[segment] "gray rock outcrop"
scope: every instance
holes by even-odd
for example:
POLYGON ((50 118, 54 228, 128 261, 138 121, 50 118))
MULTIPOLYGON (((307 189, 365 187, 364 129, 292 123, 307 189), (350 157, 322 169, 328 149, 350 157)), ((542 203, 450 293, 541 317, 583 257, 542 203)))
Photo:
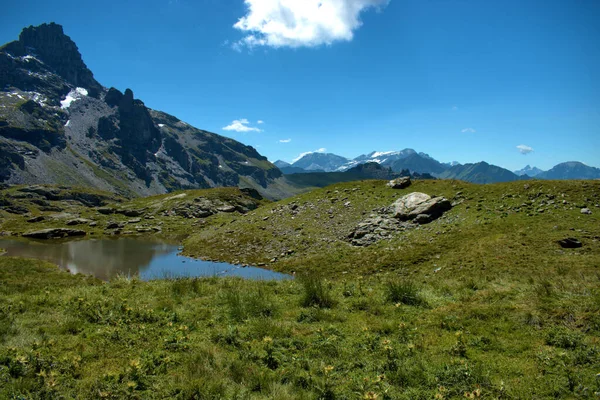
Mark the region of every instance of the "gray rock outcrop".
POLYGON ((398 232, 401 231, 414 228, 420 225, 429 223, 443 215, 443 213, 452 208, 451 202, 442 197, 432 197, 424 193, 417 192, 413 192, 399 199, 390 206, 380 211, 378 215, 374 215, 360 222, 352 232, 348 235, 348 239, 353 246, 367 246, 383 239, 388 239, 398 232))
POLYGON ((39 239, 51 239, 71 237, 83 236, 87 235, 85 231, 73 229, 63 228, 51 228, 23 233, 23 237, 39 239))
MULTIPOLYGON (((430 220, 436 219, 446 211, 452 208, 450 201, 442 197, 432 197, 424 193, 417 192, 413 192, 399 199, 392 205, 393 211, 393 216, 403 221, 412 220, 421 215, 428 215, 430 220)), ((419 218, 425 221, 425 218, 421 217, 419 218)))
POLYGON ((409 176, 405 176, 392 180, 388 182, 387 186, 392 188, 393 189, 403 189, 411 185, 411 180, 409 176))

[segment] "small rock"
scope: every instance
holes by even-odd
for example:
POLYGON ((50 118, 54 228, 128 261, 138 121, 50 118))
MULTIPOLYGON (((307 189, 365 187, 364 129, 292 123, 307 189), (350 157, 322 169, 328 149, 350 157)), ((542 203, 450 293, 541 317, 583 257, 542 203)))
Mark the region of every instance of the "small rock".
POLYGON ((68 226, 72 226, 76 225, 87 224, 92 221, 82 218, 77 218, 67 221, 66 224, 68 226))
POLYGON ((236 210, 235 206, 229 205, 225 205, 223 206, 215 208, 220 212, 229 213, 236 211, 236 210))
POLYGON ((108 215, 116 213, 117 210, 115 208, 109 207, 101 207, 96 209, 97 212, 104 215, 108 215))
POLYGON ((591 210, 588 208, 582 208, 580 212, 582 213, 580 214, 584 214, 588 215, 592 214, 591 210))
POLYGON ((577 239, 573 238, 564 238, 566 239, 559 240, 558 243, 562 248, 578 248, 582 247, 582 243, 577 239))
POLYGON ((145 211, 141 210, 129 209, 128 210, 124 210, 120 211, 120 213, 128 217, 139 217, 143 215, 145 211))
POLYGON ((44 216, 36 216, 27 220, 28 223, 33 223, 40 222, 46 219, 45 218, 44 216))
POLYGON ((429 215, 425 214, 419 214, 414 218, 414 222, 418 224, 426 224, 430 222, 431 222, 431 218, 429 215))
POLYGON ((15 205, 11 205, 13 206, 9 206, 3 207, 3 210, 10 213, 14 214, 21 215, 29 213, 29 211, 26 207, 15 205))
POLYGON ((139 218, 135 218, 127 221, 128 224, 132 224, 141 222, 141 219, 139 218))
POLYGON ((27 232, 22 235, 24 237, 40 239, 49 239, 70 237, 81 236, 85 236, 87 232, 80 230, 64 228, 50 228, 36 231, 27 232))
POLYGON ((118 229, 123 228, 125 224, 123 223, 112 221, 111 221, 107 223, 106 229, 118 229))
POLYGON ((411 180, 409 176, 405 176, 389 181, 387 185, 387 186, 393 189, 402 189, 407 187, 411 185, 411 180))

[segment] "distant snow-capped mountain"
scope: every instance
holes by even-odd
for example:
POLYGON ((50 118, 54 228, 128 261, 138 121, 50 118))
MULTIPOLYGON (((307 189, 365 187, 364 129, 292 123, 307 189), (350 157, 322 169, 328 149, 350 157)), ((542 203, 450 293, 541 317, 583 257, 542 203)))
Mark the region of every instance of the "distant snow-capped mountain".
POLYGON ((348 159, 344 157, 330 153, 325 153, 314 152, 305 155, 291 165, 292 167, 301 168, 307 171, 322 171, 329 172, 337 170, 344 164, 348 163, 348 159))
POLYGON ((535 177, 539 179, 600 179, 600 169, 586 165, 580 162, 570 162, 558 164, 547 172, 536 167, 532 167, 528 165, 524 168, 513 172, 497 166, 482 162, 462 165, 458 162, 441 163, 425 153, 407 148, 399 151, 375 151, 350 159, 330 153, 314 153, 308 154, 290 165, 286 166, 282 162, 282 172, 285 174, 313 172, 344 172, 367 163, 376 163, 383 167, 390 168, 393 173, 399 173, 407 170, 412 174, 429 174, 440 179, 457 179, 475 183, 484 183, 505 182, 535 177))
MULTIPOLYGON (((399 151, 375 151, 350 159, 330 153, 310 153, 290 165, 292 167, 301 168, 308 171, 343 172, 362 164, 369 163, 376 163, 387 167, 391 167, 392 171, 397 172, 408 169, 412 172, 438 174, 451 167, 441 163, 425 153, 418 153, 413 149, 407 148, 399 151)), ((282 168, 288 168, 290 167, 282 164, 282 168)))
POLYGON ((347 163, 339 167, 337 171, 344 171, 357 165, 362 164, 369 162, 374 162, 383 165, 389 165, 395 161, 409 156, 417 153, 415 150, 406 148, 408 149, 397 151, 374 151, 370 153, 361 155, 351 160, 347 163))

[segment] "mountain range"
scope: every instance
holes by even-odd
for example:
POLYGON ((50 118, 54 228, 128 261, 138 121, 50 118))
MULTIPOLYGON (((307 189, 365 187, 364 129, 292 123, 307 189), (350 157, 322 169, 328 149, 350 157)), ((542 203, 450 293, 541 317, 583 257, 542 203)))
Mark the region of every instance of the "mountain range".
POLYGON ((87 186, 131 196, 163 193, 179 189, 230 186, 250 187, 273 197, 286 196, 281 171, 253 148, 231 139, 193 127, 173 116, 147 107, 128 89, 122 92, 114 88, 106 88, 99 83, 83 61, 76 45, 64 32, 60 25, 50 23, 24 29, 17 40, 0 47, 0 182, 15 184, 48 183, 87 186))
POLYGON ((330 153, 310 153, 291 164, 281 160, 274 162, 285 175, 316 172, 341 172, 365 163, 376 163, 389 168, 394 172, 406 170, 419 174, 428 174, 443 179, 457 179, 477 183, 484 183, 505 182, 531 178, 544 179, 600 179, 600 169, 588 166, 579 162, 568 162, 559 164, 548 171, 544 171, 536 167, 527 166, 521 170, 513 171, 481 161, 477 163, 461 164, 457 162, 445 163, 436 160, 427 154, 407 148, 399 151, 373 152, 350 159, 330 153))
POLYGON ((351 159, 331 153, 314 152, 305 155, 291 164, 280 160, 272 163, 255 149, 232 139, 194 127, 169 114, 149 108, 128 89, 121 91, 113 87, 108 88, 99 83, 84 62, 75 43, 58 24, 51 23, 23 29, 18 39, 0 47, 0 183, 15 184, 53 184, 90 187, 113 192, 130 197, 163 193, 181 189, 235 186, 252 188, 269 198, 283 198, 310 185, 312 178, 315 187, 336 180, 385 178, 406 171, 416 176, 458 179, 480 183, 504 182, 535 177, 541 179, 600 179, 600 169, 577 162, 566 162, 546 171, 530 166, 515 172, 483 162, 473 164, 443 163, 424 153, 409 149, 381 152, 374 151, 351 159), (313 178, 291 176, 305 173, 334 173, 339 175, 320 175, 313 178), (366 164, 375 164, 385 167, 381 170, 371 167, 354 169, 366 164))

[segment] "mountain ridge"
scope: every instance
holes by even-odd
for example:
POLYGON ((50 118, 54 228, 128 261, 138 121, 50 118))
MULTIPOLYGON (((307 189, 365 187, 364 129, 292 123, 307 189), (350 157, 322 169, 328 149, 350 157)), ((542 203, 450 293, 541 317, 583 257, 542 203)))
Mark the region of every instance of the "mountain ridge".
MULTIPOLYGON (((476 163, 461 164, 455 161, 448 163, 442 163, 425 153, 407 148, 399 151, 373 151, 359 156, 336 168, 331 167, 327 168, 326 163, 319 165, 323 172, 342 172, 365 163, 374 162, 390 168, 395 172, 406 170, 418 174, 429 174, 442 179, 460 179, 475 183, 486 183, 505 182, 532 178, 541 179, 600 179, 600 169, 588 166, 580 162, 568 162, 559 164, 549 171, 544 171, 536 167, 527 166, 520 170, 512 171, 483 161, 476 163)), ((313 171, 303 169, 300 165, 304 163, 303 159, 312 155, 312 153, 290 164, 280 168, 285 175, 301 173, 313 172, 317 165, 312 165, 313 171)), ((321 158, 335 157, 346 158, 332 153, 319 153, 321 158)))
POLYGON ((531 167, 530 165, 526 165, 525 167, 519 170, 512 171, 516 174, 520 176, 527 175, 530 177, 535 177, 544 171, 536 167, 531 167))
POLYGON ((128 88, 124 93, 114 88, 107 89, 98 83, 83 61, 75 43, 63 31, 60 25, 51 23, 24 29, 18 40, 0 46, 0 181, 13 184, 35 184, 39 183, 74 184, 106 190, 129 196, 158 194, 180 189, 232 186, 250 187, 258 190, 267 197, 286 197, 287 189, 280 170, 252 147, 220 135, 195 128, 168 114, 148 108, 128 88))
POLYGON ((536 176, 537 178, 544 179, 600 179, 600 168, 592 167, 577 161, 570 161, 558 164, 549 170, 541 173, 536 176))

